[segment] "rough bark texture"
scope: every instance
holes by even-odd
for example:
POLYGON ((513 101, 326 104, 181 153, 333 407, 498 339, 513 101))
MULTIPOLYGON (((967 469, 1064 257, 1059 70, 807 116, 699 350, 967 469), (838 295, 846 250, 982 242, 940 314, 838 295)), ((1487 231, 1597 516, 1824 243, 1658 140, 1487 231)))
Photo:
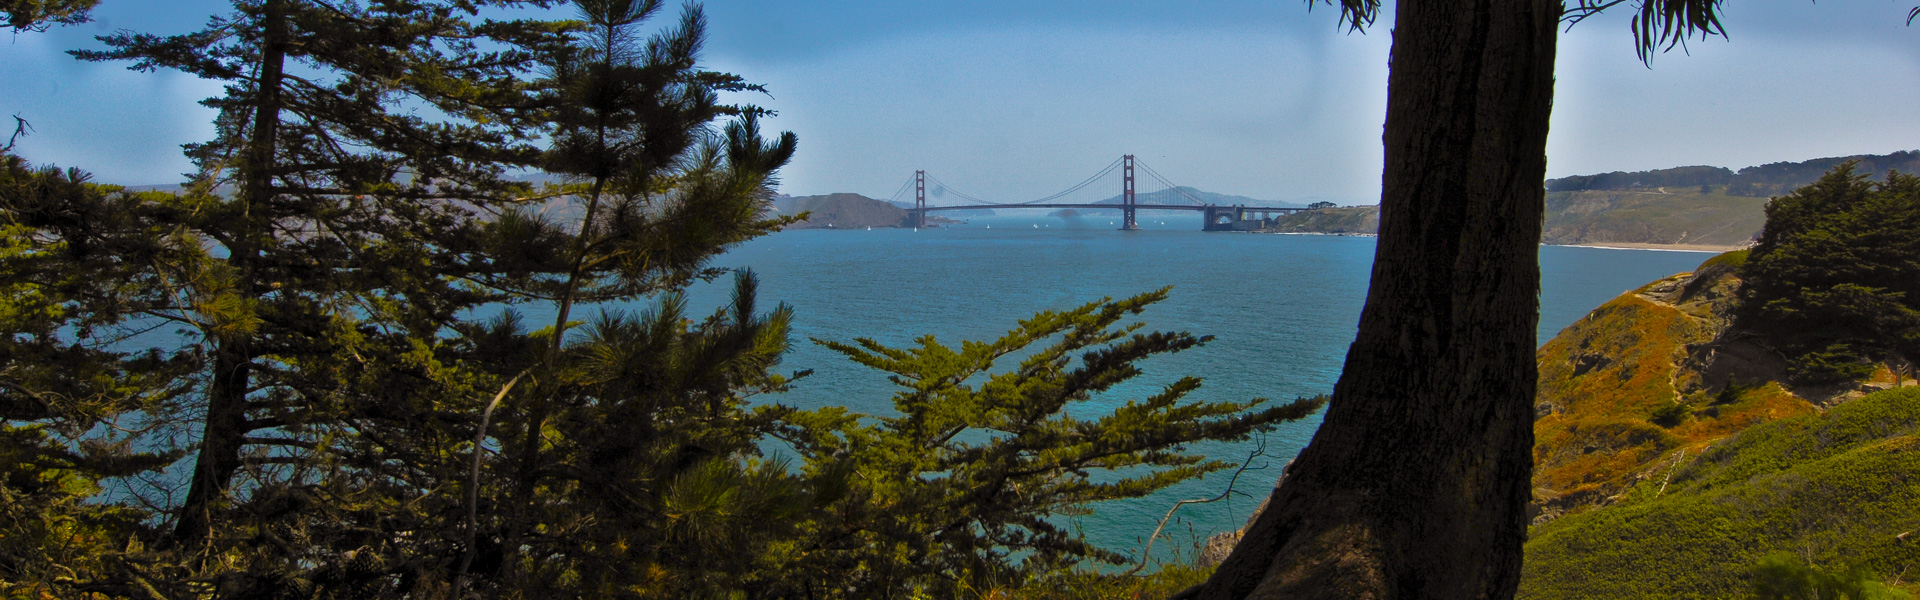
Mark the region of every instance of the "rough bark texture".
MULTIPOLYGON (((228 492, 234 475, 242 465, 241 455, 249 429, 247 415, 254 353, 251 333, 228 334, 228 338, 215 340, 214 377, 208 391, 208 409, 188 494, 180 509, 169 543, 198 544, 206 542, 212 523, 212 512, 228 492)), ((268 0, 263 8, 265 33, 249 145, 241 170, 242 195, 249 208, 242 217, 246 222, 229 246, 228 264, 235 268, 237 293, 250 300, 261 296, 255 275, 258 251, 256 237, 264 234, 257 226, 261 219, 252 208, 266 206, 274 193, 272 185, 282 104, 281 88, 289 38, 285 0, 268 0)))
POLYGON ((1268 507, 1209 582, 1182 595, 1207 599, 1281 598, 1510 599, 1519 579, 1529 482, 1540 225, 1553 63, 1560 3, 1553 0, 1404 0, 1397 7, 1389 86, 1381 226, 1369 294, 1353 346, 1321 429, 1293 465, 1268 507))

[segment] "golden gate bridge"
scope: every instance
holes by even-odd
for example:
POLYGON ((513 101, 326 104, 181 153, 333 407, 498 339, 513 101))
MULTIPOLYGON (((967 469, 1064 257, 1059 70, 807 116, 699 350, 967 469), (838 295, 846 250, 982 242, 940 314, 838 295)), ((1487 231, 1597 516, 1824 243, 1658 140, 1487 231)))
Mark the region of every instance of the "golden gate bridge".
POLYGON ((1191 188, 1176 185, 1131 155, 1124 155, 1094 175, 1058 193, 1026 202, 993 202, 962 193, 919 169, 888 201, 904 205, 904 197, 910 190, 913 195, 913 208, 908 209, 908 225, 926 228, 928 212, 991 209, 1045 208, 1076 209, 1116 209, 1122 212, 1121 230, 1139 230, 1135 212, 1143 210, 1166 210, 1203 213, 1203 231, 1243 231, 1257 229, 1272 216, 1309 210, 1301 207, 1272 207, 1237 205, 1219 205, 1206 202, 1191 188), (941 199, 951 197, 965 204, 929 205, 927 195, 930 180, 935 185, 934 194, 941 199), (1145 180, 1159 187, 1144 193, 1137 192, 1137 173, 1146 175, 1145 180), (1116 182, 1119 188, 1119 195, 1094 200, 1089 197, 1103 195, 1102 189, 1111 190, 1116 182))

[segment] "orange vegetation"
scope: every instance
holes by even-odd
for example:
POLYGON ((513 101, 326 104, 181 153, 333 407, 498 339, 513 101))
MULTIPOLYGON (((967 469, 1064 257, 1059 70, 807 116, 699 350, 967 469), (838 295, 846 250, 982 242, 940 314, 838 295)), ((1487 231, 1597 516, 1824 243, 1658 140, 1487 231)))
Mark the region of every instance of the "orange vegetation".
POLYGON ((1814 412, 1817 408, 1773 382, 1746 382, 1729 390, 1728 381, 1708 381, 1689 352, 1719 335, 1726 320, 1720 316, 1739 282, 1729 275, 1707 275, 1713 281, 1691 282, 1691 274, 1681 274, 1619 296, 1560 333, 1538 350, 1539 389, 1536 401, 1534 496, 1542 520, 1604 504, 1640 480, 1656 476, 1712 442, 1758 423, 1814 412))

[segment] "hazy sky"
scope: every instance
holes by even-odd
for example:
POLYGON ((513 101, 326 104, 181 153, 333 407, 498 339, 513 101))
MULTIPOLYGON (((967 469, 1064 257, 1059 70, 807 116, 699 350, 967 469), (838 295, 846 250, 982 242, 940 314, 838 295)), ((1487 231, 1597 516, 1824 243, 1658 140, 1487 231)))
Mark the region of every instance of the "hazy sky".
MULTIPOLYGON (((808 194, 847 191, 887 197, 918 168, 973 196, 1024 201, 1064 189, 1128 152, 1180 184, 1263 199, 1373 203, 1378 192, 1390 11, 1374 31, 1346 34, 1334 11, 1293 0, 1232 1, 908 2, 869 0, 770 2, 716 0, 706 4, 712 26, 705 64, 768 85, 773 97, 740 98, 780 111, 771 126, 799 133, 802 151, 783 175, 785 193, 808 194)), ((1903 24, 1913 0, 1734 0, 1724 16, 1732 39, 1691 40, 1687 50, 1659 54, 1650 70, 1635 60, 1623 11, 1584 22, 1562 37, 1548 176, 1706 164, 1733 168, 1816 157, 1920 149, 1920 28, 1903 24)), ((96 23, 0 40, 0 115, 19 114, 37 129, 19 148, 31 161, 89 168, 104 182, 175 183, 188 168, 178 145, 209 137, 211 112, 195 102, 218 92, 218 84, 173 73, 136 73, 117 65, 78 63, 61 51, 98 45, 91 36, 122 28, 158 33, 187 32, 224 7, 213 0, 105 0, 96 23)))

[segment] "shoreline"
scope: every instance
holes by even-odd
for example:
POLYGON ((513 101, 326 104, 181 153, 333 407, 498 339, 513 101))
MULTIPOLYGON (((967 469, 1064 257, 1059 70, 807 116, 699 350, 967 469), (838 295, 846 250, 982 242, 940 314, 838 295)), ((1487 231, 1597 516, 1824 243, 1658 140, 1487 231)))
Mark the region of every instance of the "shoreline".
POLYGON ((1541 244, 1550 245, 1603 249, 1646 250, 1711 253, 1717 254, 1745 249, 1749 246, 1739 245, 1678 244, 1637 243, 1625 242, 1606 242, 1602 243, 1558 244, 1541 244))
MULTIPOLYGON (((1541 246, 1553 246, 1624 250, 1642 250, 1711 253, 1717 254, 1750 248, 1745 245, 1676 244, 1621 242, 1605 242, 1570 244, 1557 244, 1542 242, 1541 246)), ((1362 237, 1377 237, 1374 233, 1290 232, 1257 231, 1248 233, 1261 233, 1279 235, 1308 235, 1362 237)))

